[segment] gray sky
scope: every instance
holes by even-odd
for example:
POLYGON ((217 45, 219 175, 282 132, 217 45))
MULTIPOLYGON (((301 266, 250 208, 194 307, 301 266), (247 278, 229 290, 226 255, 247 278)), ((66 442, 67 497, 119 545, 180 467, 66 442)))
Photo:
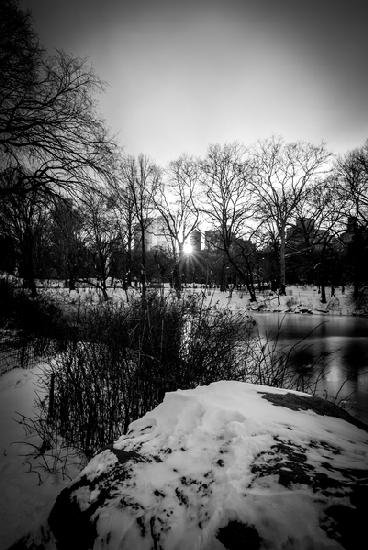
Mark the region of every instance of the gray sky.
POLYGON ((196 155, 205 153, 208 143, 234 141, 249 144, 273 134, 281 135, 288 141, 300 139, 318 143, 324 139, 332 152, 342 152, 360 145, 368 138, 368 34, 367 30, 368 2, 356 0, 182 0, 21 0, 21 5, 30 8, 42 43, 49 49, 58 48, 90 59, 100 77, 109 83, 100 101, 100 111, 126 151, 133 154, 144 152, 159 163, 165 163, 185 152, 196 155))

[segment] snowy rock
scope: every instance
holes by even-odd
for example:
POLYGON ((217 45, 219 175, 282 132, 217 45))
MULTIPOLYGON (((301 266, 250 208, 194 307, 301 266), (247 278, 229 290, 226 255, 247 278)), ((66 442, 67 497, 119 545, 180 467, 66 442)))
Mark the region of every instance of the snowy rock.
POLYGON ((334 405, 306 394, 236 382, 220 382, 190 390, 168 393, 160 406, 131 424, 129 431, 110 447, 94 457, 83 471, 58 497, 46 525, 35 535, 17 544, 17 550, 27 548, 69 550, 105 549, 136 550, 240 550, 271 549, 296 550, 359 549, 365 537, 368 506, 368 438, 367 427, 334 405))

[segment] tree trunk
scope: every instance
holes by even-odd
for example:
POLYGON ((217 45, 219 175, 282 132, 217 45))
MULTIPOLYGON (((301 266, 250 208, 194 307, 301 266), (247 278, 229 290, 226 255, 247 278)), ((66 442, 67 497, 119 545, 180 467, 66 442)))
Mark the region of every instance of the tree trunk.
POLYGON ((321 303, 325 304, 326 302, 327 304, 326 295, 325 283, 321 282, 321 303))
POLYGON ((254 286, 248 282, 247 281, 246 286, 248 291, 250 295, 250 302, 257 302, 257 299, 256 294, 254 288, 254 286))
POLYGON ((252 267, 247 257, 246 258, 245 256, 248 273, 248 280, 246 283, 247 288, 250 295, 250 302, 257 302, 254 279, 253 276, 252 267))
POLYGON ((280 283, 279 294, 282 295, 286 295, 286 275, 285 252, 285 244, 286 238, 285 233, 285 229, 283 226, 280 231, 280 249, 279 253, 280 269, 280 283))
POLYGON ((75 251, 71 249, 69 249, 66 254, 66 265, 67 285, 70 290, 76 290, 76 282, 78 271, 78 266, 77 268, 78 262, 77 257, 75 251))
POLYGON ((277 291, 279 286, 278 283, 277 279, 272 279, 271 282, 271 290, 272 292, 276 292, 277 291))
POLYGON ((35 280, 34 266, 33 253, 33 241, 32 237, 26 237, 23 242, 21 248, 22 260, 21 258, 22 267, 22 271, 21 275, 23 278, 23 288, 30 290, 33 297, 37 295, 35 280))
POLYGON ((227 250, 225 250, 223 254, 221 271, 220 290, 222 292, 226 290, 226 260, 228 256, 227 250))
POLYGON ((179 254, 177 268, 177 281, 175 281, 175 288, 180 292, 182 289, 182 281, 184 253, 184 244, 181 242, 179 242, 179 254))
POLYGON ((179 267, 178 262, 176 262, 172 273, 172 287, 176 290, 178 290, 180 288, 181 284, 179 273, 179 267))
POLYGON ((235 262, 228 248, 226 249, 227 258, 233 267, 236 273, 240 276, 241 280, 245 282, 246 287, 250 295, 250 302, 257 302, 254 280, 252 269, 252 266, 247 255, 243 253, 243 259, 245 260, 247 271, 245 272, 240 268, 238 263, 235 262))
POLYGON ((141 278, 142 294, 142 298, 145 299, 146 295, 146 247, 145 232, 145 228, 144 224, 145 223, 141 224, 141 243, 142 247, 141 254, 141 268, 140 272, 141 278))
POLYGON ((70 271, 68 275, 68 282, 67 280, 69 290, 71 291, 76 289, 76 278, 73 272, 70 271))
POLYGON ((69 290, 71 291, 76 289, 75 279, 73 278, 69 278, 68 283, 69 290))
POLYGON ((103 276, 103 278, 101 278, 101 290, 104 301, 108 301, 109 298, 107 292, 106 284, 106 280, 103 276))
POLYGON ((109 259, 101 249, 98 254, 97 264, 97 268, 98 278, 100 282, 100 287, 104 302, 109 299, 108 297, 106 283, 109 273, 109 259))
POLYGON ((131 274, 132 268, 132 247, 133 237, 131 227, 129 227, 128 229, 128 233, 127 254, 126 268, 127 274, 127 282, 128 286, 132 286, 132 272, 131 274))
POLYGON ((357 300, 359 296, 359 283, 355 280, 354 279, 353 286, 353 296, 354 300, 357 300))

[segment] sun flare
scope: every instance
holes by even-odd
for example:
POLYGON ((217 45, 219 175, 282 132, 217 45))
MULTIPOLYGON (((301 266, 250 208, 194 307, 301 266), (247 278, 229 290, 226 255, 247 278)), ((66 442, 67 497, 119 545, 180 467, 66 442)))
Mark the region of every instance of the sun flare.
POLYGON ((190 242, 185 242, 183 246, 183 250, 185 254, 191 254, 193 249, 193 248, 190 242))

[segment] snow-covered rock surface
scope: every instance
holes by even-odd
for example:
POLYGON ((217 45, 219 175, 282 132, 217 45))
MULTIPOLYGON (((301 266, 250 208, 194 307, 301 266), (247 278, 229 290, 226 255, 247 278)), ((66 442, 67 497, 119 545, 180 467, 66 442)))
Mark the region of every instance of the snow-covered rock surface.
POLYGON ((333 405, 305 394, 235 382, 220 382, 190 390, 169 393, 157 408, 131 424, 129 432, 107 449, 95 456, 79 475, 58 497, 49 517, 47 527, 20 543, 17 548, 97 549, 142 550, 156 549, 167 550, 277 549, 290 550, 356 549, 365 547, 360 538, 366 531, 365 523, 368 515, 368 434, 364 425, 333 405))

